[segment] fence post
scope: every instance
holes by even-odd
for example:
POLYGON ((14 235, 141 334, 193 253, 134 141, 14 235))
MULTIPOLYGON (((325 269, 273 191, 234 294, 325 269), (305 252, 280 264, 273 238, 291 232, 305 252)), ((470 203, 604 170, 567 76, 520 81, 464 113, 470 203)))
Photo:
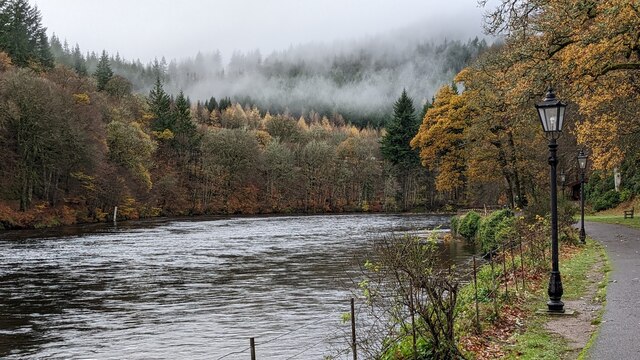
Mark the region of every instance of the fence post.
POLYGON ((506 266, 506 253, 505 244, 503 241, 502 248, 502 255, 503 269, 505 288, 505 296, 508 302, 509 295, 508 294, 508 282, 506 266))
POLYGON ((417 350, 416 335, 415 320, 415 316, 414 297, 413 299, 414 292, 413 287, 411 282, 410 285, 410 314, 411 318, 412 334, 412 343, 413 349, 414 359, 417 359, 417 350))
POLYGON ((512 265, 512 269, 514 276, 514 281, 516 293, 519 293, 518 287, 517 270, 515 263, 514 250, 514 246, 513 241, 510 241, 509 245, 510 249, 511 259, 512 265))
POLYGON ((480 332, 479 311, 478 298, 477 277, 477 271, 476 258, 474 254, 473 259, 473 275, 474 279, 475 297, 476 322, 476 325, 478 333, 480 332))
POLYGON ((489 256, 491 269, 492 287, 494 310, 495 315, 498 316, 498 310, 497 297, 498 287, 496 284, 494 265, 493 258, 493 252, 489 252, 489 256))
POLYGON ((255 340, 252 336, 250 339, 250 344, 251 360, 256 360, 255 345, 255 340))
POLYGON ((355 315, 355 311, 354 298, 351 298, 351 303, 350 301, 351 309, 351 316, 352 338, 352 342, 353 360, 357 360, 356 336, 356 328, 355 315))
POLYGON ((521 258, 522 279, 523 289, 523 293, 526 293, 526 286, 525 282, 526 276, 524 264, 524 254, 522 246, 522 239, 523 238, 519 237, 519 246, 521 258))

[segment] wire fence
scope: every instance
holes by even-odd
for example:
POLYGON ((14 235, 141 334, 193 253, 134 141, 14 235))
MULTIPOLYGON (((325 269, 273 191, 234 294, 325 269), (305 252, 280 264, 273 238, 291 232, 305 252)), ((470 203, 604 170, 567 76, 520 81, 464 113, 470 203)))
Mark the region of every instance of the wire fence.
MULTIPOLYGON (((547 243, 534 240, 525 241, 519 236, 515 240, 503 241, 493 250, 481 256, 474 255, 464 262, 448 268, 459 284, 473 286, 472 320, 479 333, 483 319, 500 317, 501 305, 526 293, 528 273, 539 271, 545 266, 549 247, 547 243)), ((308 353, 322 347, 326 348, 328 343, 334 345, 328 358, 334 359, 347 357, 356 360, 358 356, 368 358, 374 353, 383 353, 394 341, 394 335, 389 330, 389 319, 398 315, 385 308, 375 316, 371 316, 371 304, 360 296, 357 303, 355 298, 351 298, 350 329, 346 329, 346 323, 316 341, 301 346, 300 350, 282 359, 305 359, 308 353), (340 342, 344 345, 336 347, 340 342)), ((256 360, 256 348, 272 343, 297 334, 303 329, 334 319, 337 323, 334 313, 324 317, 299 325, 273 337, 263 340, 250 338, 248 347, 221 355, 217 360, 227 359, 232 356, 246 353, 252 360, 256 360)), ((379 298, 391 302, 397 300, 398 294, 376 294, 379 298)), ((401 336, 413 333, 415 338, 415 328, 404 328, 404 335, 396 335, 398 341, 401 336)), ((407 316, 403 321, 411 327, 416 327, 415 322, 407 316)))

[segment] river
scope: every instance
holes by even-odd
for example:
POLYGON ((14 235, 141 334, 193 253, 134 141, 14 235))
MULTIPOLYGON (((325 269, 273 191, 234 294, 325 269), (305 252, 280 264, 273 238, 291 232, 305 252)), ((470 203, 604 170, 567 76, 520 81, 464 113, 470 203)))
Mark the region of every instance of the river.
MULTIPOLYGON (((449 222, 447 216, 369 214, 347 215, 251 217, 130 222, 116 226, 101 225, 70 228, 59 234, 52 232, 0 232, 0 359, 249 359, 249 337, 255 337, 257 359, 316 359, 349 348, 347 333, 350 325, 341 323, 341 314, 349 311, 349 300, 358 278, 359 266, 367 257, 375 237, 410 231, 419 234, 449 222)), ((458 242, 443 244, 443 261, 463 262, 472 251, 458 242)), ((341 358, 348 358, 346 350, 341 358)))

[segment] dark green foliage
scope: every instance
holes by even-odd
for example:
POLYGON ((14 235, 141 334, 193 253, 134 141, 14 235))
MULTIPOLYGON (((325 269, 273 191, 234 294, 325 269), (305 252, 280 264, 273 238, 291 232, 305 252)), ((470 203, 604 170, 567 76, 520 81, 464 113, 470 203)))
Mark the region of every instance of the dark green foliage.
POLYGON ((164 90, 160 77, 158 75, 155 85, 150 91, 148 98, 148 103, 151 111, 154 116, 154 119, 152 123, 152 129, 155 131, 162 131, 166 129, 173 131, 175 124, 175 120, 171 111, 171 101, 169 95, 164 90))
POLYGON ((481 220, 478 230, 477 238, 480 242, 482 251, 484 253, 488 253, 499 248, 503 239, 497 236, 500 231, 503 235, 507 230, 504 229, 510 224, 500 224, 504 221, 509 218, 513 217, 513 212, 508 209, 504 209, 493 212, 481 220))
POLYGON ((592 201, 592 206, 594 211, 600 211, 612 208, 617 206, 621 201, 619 192, 615 191, 615 188, 607 191, 599 196, 594 198, 592 201))
POLYGON ((450 221, 450 225, 451 233, 457 235, 458 233, 459 226, 461 221, 461 217, 456 215, 456 216, 451 217, 450 221))
POLYGON ((232 105, 231 99, 228 97, 221 99, 218 104, 218 109, 221 111, 223 111, 232 105))
MULTIPOLYGON (((585 186, 586 199, 588 203, 590 203, 594 211, 600 211, 616 207, 622 200, 619 193, 615 191, 614 181, 614 177, 613 173, 605 174, 600 171, 594 171, 589 178, 585 186)), ((629 168, 625 168, 626 172, 632 178, 629 180, 633 180, 632 173, 629 168)), ((634 185, 632 181, 623 181, 624 184, 634 185)))
POLYGON ((45 68, 49 68, 53 67, 53 58, 46 34, 46 28, 41 25, 41 16, 37 7, 30 7, 28 0, 4 0, 0 2, 0 50, 8 53, 14 64, 23 67, 36 65, 45 68))
POLYGON ((82 54, 81 54, 79 46, 76 44, 72 55, 73 61, 73 67, 77 74, 81 76, 86 76, 88 72, 87 71, 86 61, 85 60, 82 54))
POLYGON ((206 103, 204 105, 209 111, 210 112, 214 110, 218 109, 218 104, 215 98, 216 97, 212 97, 208 100, 204 102, 206 103))
POLYGON ((181 90, 175 100, 175 105, 172 118, 174 119, 175 123, 173 131, 175 136, 172 143, 179 154, 183 156, 191 154, 199 147, 200 141, 195 123, 193 121, 188 100, 181 90))
POLYGON ((458 229, 458 234, 462 237, 469 242, 473 242, 476 237, 477 233, 481 219, 481 215, 474 211, 470 211, 462 218, 461 218, 458 229))
POLYGON ((112 77, 113 73, 107 53, 103 50, 101 57, 99 61, 95 73, 94 71, 94 76, 97 81, 97 87, 99 91, 105 90, 106 85, 112 77))
POLYGON ((381 141, 381 151, 385 159, 394 165, 405 169, 414 167, 419 165, 419 159, 417 151, 411 148, 410 142, 416 134, 419 128, 419 122, 416 117, 415 110, 412 99, 407 94, 405 89, 394 105, 394 113, 393 117, 386 127, 387 132, 381 141))

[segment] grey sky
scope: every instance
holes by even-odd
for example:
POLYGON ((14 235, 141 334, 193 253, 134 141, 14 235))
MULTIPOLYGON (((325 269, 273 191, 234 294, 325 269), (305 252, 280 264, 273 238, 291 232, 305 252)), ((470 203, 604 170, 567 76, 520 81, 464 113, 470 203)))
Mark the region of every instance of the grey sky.
POLYGON ((209 52, 219 48, 226 62, 234 50, 244 51, 258 49, 264 54, 294 45, 312 42, 331 42, 361 38, 409 28, 430 38, 444 36, 465 39, 481 32, 481 16, 486 10, 477 7, 477 0, 230 0, 223 1, 187 0, 29 0, 40 9, 49 34, 56 33, 61 40, 66 39, 72 47, 77 42, 83 51, 100 51, 105 48, 111 54, 118 52, 127 59, 139 59, 145 62, 164 56, 168 59, 192 57, 199 51, 209 52))

